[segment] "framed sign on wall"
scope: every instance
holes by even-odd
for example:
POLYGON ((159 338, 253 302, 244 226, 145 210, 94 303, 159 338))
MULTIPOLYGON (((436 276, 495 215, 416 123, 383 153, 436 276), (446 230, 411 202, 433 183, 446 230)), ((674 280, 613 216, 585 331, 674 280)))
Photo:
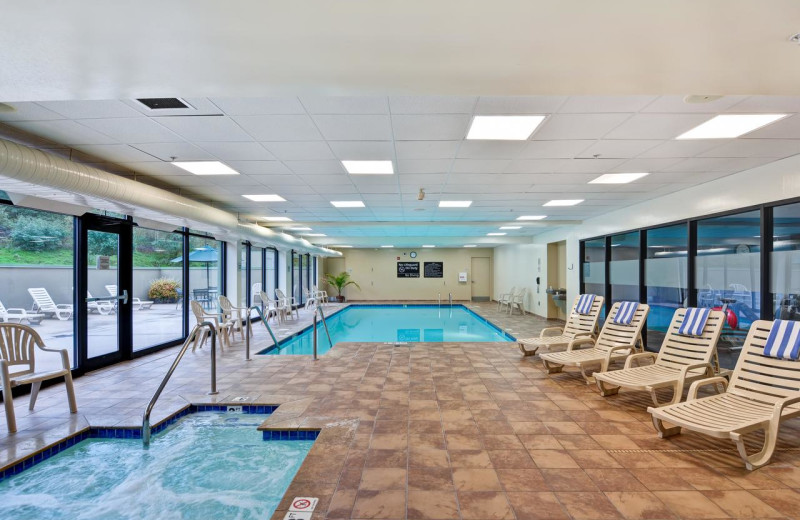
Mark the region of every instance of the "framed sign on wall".
POLYGON ((420 278, 420 269, 419 262, 397 262, 397 278, 420 278))
POLYGON ((424 277, 429 278, 443 278, 443 262, 424 262, 424 277))

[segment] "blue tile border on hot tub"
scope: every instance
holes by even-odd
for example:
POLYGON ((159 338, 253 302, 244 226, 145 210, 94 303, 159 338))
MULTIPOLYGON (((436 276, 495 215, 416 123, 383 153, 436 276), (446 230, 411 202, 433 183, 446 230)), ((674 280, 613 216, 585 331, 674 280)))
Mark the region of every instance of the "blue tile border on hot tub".
MULTIPOLYGON (((7 467, 0 471, 0 482, 46 460, 67 449, 87 439, 142 439, 142 429, 135 427, 94 427, 90 426, 74 434, 7 467)), ((159 433, 187 415, 199 412, 234 412, 248 414, 258 414, 267 415, 273 413, 280 405, 196 405, 190 404, 156 424, 150 429, 153 435, 159 433)), ((320 430, 271 430, 263 432, 263 440, 314 440, 320 435, 320 430)))

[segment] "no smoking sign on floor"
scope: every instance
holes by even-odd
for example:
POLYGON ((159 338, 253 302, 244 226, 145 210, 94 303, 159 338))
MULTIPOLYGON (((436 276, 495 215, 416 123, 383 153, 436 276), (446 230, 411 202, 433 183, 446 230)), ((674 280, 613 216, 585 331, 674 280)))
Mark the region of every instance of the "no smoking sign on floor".
POLYGON ((312 497, 295 497, 290 505, 289 510, 283 520, 309 520, 318 502, 318 498, 312 497))

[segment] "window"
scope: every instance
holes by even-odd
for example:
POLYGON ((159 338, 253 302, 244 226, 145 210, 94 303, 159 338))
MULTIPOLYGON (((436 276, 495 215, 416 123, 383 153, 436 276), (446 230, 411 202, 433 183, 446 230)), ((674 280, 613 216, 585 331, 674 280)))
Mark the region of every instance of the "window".
POLYGON ((238 303, 233 304, 240 307, 247 307, 247 297, 248 285, 247 281, 248 271, 248 257, 249 245, 246 243, 241 243, 239 250, 239 260, 237 264, 237 287, 238 303))
POLYGON ((260 292, 265 290, 264 285, 263 260, 264 248, 251 247, 250 256, 250 301, 249 305, 259 304, 261 301, 260 292))
POLYGON ((133 350, 136 351, 173 341, 180 340, 183 336, 183 234, 133 227, 133 285, 131 297, 133 297, 133 350), (153 305, 148 309, 149 301, 153 305))
POLYGON ((760 212, 756 210, 738 214, 701 220, 697 224, 697 251, 695 269, 695 284, 698 307, 710 307, 716 309, 726 309, 726 320, 718 347, 723 366, 732 367, 751 323, 760 318, 760 212))
POLYGON ((612 236, 610 240, 610 254, 609 275, 611 290, 610 304, 606 307, 610 308, 611 304, 621 301, 639 301, 639 232, 631 232, 625 234, 612 236))
POLYGON ((266 261, 265 262, 266 288, 265 290, 270 298, 275 298, 275 290, 278 285, 278 253, 276 249, 268 248, 265 252, 266 261))
POLYGON ((189 298, 198 302, 207 310, 218 309, 217 299, 221 288, 221 273, 222 247, 224 243, 217 241, 210 237, 204 237, 191 235, 189 239, 189 298))
POLYGON ((647 321, 647 347, 657 351, 660 347, 673 315, 676 310, 687 305, 688 289, 688 224, 679 224, 672 226, 648 230, 646 234, 646 255, 644 263, 646 294, 646 303, 651 306, 647 321))
MULTIPOLYGON (((605 257, 606 255, 605 238, 601 238, 584 242, 583 275, 583 292, 594 294, 605 297, 605 257)), ((601 311, 601 321, 605 315, 604 307, 601 311)))
POLYGON ((773 298, 773 307, 772 311, 775 319, 780 319, 800 321, 800 204, 792 204, 774 208, 773 215, 773 230, 772 241, 770 290, 773 298))
POLYGON ((292 274, 291 278, 292 282, 291 294, 294 298, 295 304, 302 304, 301 275, 301 255, 294 251, 291 252, 292 268, 292 274))
MULTIPOLYGON (((74 351, 74 314, 66 309, 58 313, 47 311, 38 312, 28 288, 44 288, 56 305, 74 305, 74 218, 70 216, 7 205, 0 205, 0 300, 10 314, 5 321, 20 322, 33 325, 48 348, 67 349, 72 367, 76 366, 74 351)), ((57 369, 61 367, 60 356, 36 352, 37 370, 57 369)))

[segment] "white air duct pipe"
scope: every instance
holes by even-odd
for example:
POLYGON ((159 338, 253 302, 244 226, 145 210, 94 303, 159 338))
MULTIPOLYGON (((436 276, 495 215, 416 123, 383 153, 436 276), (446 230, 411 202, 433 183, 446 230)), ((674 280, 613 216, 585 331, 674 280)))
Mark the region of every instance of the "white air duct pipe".
POLYGON ((323 256, 340 256, 339 252, 316 246, 306 241, 253 224, 240 223, 236 215, 161 189, 128 179, 51 154, 0 138, 0 190, 34 196, 58 202, 78 203, 88 207, 97 208, 220 234, 217 238, 228 240, 248 240, 259 246, 269 245, 284 249, 293 249, 300 252, 323 256))

